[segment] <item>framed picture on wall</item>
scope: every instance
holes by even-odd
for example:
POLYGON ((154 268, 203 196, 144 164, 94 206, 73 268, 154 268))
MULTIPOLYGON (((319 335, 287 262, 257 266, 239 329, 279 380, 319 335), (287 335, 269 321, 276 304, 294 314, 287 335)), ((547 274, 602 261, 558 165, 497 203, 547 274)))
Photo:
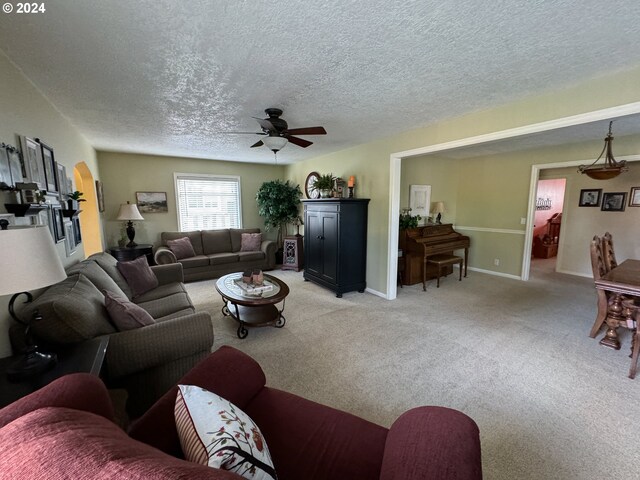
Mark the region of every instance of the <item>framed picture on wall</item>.
POLYGON ((16 183, 20 183, 24 181, 24 168, 20 152, 17 148, 9 145, 5 145, 5 149, 8 157, 9 162, 12 181, 12 185, 16 186, 16 183))
POLYGON ((601 211, 610 211, 621 212, 625 210, 626 192, 608 192, 603 194, 603 197, 601 211))
POLYGON ((629 207, 640 207, 640 187, 632 187, 630 193, 629 207))
POLYGON ((38 189, 43 190, 46 188, 46 181, 44 169, 44 165, 42 159, 42 151, 40 145, 34 140, 28 137, 21 136, 22 151, 25 168, 25 172, 27 183, 35 183, 38 189))
POLYGON ((431 196, 431 185, 410 185, 410 193, 409 206, 411 209, 410 215, 414 216, 419 215, 424 219, 428 218, 431 202, 430 200, 431 196))
POLYGON ((167 196, 166 192, 136 192, 136 201, 138 208, 141 213, 161 213, 168 212, 167 196))
POLYGON ((62 165, 56 162, 57 172, 56 176, 58 185, 58 191, 61 201, 66 202, 67 198, 67 194, 72 193, 67 190, 67 183, 66 168, 62 165))
POLYGON ((0 188, 4 189, 8 188, 12 186, 11 172, 10 167, 8 155, 6 149, 2 148, 0 151, 0 188))
POLYGON ((55 193, 58 192, 58 188, 56 176, 57 174, 57 169, 53 149, 41 141, 40 139, 36 138, 36 141, 40 144, 46 184, 46 190, 51 193, 55 193))
POLYGON ((104 212, 105 210, 104 199, 103 189, 103 185, 101 181, 97 180, 95 181, 96 189, 96 194, 97 198, 98 208, 100 212, 104 212))
POLYGON ((598 207, 600 204, 602 189, 582 189, 580 192, 579 207, 598 207))
POLYGON ((64 240, 66 235, 65 226, 64 227, 65 222, 61 205, 55 205, 51 207, 52 217, 52 221, 54 234, 54 238, 56 243, 60 242, 64 240))

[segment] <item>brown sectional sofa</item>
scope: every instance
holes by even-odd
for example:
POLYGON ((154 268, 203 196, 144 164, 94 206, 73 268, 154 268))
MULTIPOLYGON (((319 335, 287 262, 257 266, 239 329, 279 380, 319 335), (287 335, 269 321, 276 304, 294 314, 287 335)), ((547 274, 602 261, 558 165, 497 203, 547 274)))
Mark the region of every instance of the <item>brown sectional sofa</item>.
POLYGON ((269 240, 263 240, 260 251, 246 252, 241 252, 241 233, 260 233, 260 228, 250 228, 246 229, 231 229, 207 230, 184 232, 161 232, 161 246, 155 251, 155 260, 158 265, 181 263, 183 267, 185 281, 189 281, 216 278, 229 273, 251 269, 269 270, 274 268, 275 262, 276 242, 269 240), (166 246, 168 240, 175 240, 184 237, 189 238, 196 256, 178 260, 171 250, 166 246))
MULTIPOLYGON (((141 414, 199 360, 210 353, 214 338, 211 317, 207 312, 197 313, 184 287, 181 264, 150 267, 158 279, 159 286, 134 298, 126 281, 117 268, 117 260, 107 253, 98 253, 67 269, 68 278, 48 288, 25 308, 27 316, 37 309, 43 319, 33 323, 32 330, 39 344, 50 350, 55 350, 100 336, 109 336, 104 372, 106 382, 110 387, 127 389, 128 395, 127 409, 133 417, 141 414), (126 298, 149 312, 155 320, 154 324, 132 330, 116 331, 106 310, 103 289, 126 298)), ((14 327, 12 334, 14 349, 19 351, 23 329, 14 327)))

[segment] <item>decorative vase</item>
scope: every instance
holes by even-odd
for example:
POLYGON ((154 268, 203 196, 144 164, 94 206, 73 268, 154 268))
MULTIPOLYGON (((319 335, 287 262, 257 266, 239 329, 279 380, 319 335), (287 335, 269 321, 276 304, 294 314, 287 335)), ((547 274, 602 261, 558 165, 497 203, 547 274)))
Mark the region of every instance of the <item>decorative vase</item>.
POLYGON ((242 274, 242 281, 247 284, 251 284, 252 282, 252 272, 250 271, 244 271, 242 274))
POLYGON ((257 286, 259 286, 263 285, 264 278, 263 273, 261 270, 253 270, 253 276, 252 274, 253 280, 253 284, 257 286))
POLYGON ((330 189, 324 189, 320 190, 320 197, 323 198, 330 198, 331 196, 332 190, 330 189))

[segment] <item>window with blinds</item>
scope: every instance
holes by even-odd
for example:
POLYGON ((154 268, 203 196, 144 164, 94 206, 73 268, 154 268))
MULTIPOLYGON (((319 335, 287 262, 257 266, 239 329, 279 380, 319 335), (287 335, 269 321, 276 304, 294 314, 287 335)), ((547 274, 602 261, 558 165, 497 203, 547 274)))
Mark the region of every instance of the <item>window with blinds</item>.
POLYGON ((225 176, 178 174, 174 174, 177 199, 178 225, 180 231, 232 228, 241 228, 240 176, 225 176))

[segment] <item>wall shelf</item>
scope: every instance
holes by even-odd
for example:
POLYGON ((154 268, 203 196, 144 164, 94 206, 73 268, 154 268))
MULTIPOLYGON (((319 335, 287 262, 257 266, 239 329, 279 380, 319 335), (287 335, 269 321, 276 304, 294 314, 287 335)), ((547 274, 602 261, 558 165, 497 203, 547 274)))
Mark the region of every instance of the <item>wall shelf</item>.
POLYGON ((40 211, 45 210, 50 207, 45 204, 4 204, 5 207, 8 213, 12 213, 17 217, 22 217, 26 216, 37 215, 40 211))

